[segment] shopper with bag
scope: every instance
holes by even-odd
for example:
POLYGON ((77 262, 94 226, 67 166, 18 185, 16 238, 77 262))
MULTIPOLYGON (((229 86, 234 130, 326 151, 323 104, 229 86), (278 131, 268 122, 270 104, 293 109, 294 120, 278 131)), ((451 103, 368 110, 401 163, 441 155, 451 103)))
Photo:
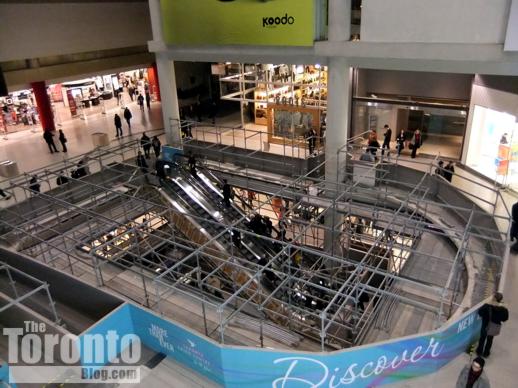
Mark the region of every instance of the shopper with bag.
POLYGON ((479 310, 478 313, 482 320, 481 332, 479 342, 477 349, 477 354, 487 358, 490 356, 490 352, 492 345, 494 336, 496 336, 500 334, 502 323, 508 320, 509 316, 508 309, 502 304, 503 295, 500 293, 496 293, 492 302, 484 304, 479 310))
POLYGON ((65 135, 61 129, 59 131, 59 136, 58 138, 62 146, 63 152, 67 153, 67 148, 66 146, 67 140, 65 136, 65 135))

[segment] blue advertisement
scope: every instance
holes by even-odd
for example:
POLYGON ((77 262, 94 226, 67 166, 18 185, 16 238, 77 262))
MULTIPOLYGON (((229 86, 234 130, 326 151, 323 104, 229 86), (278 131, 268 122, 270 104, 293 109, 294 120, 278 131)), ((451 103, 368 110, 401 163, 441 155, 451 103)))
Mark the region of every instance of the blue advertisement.
POLYGON ((216 382, 227 387, 246 387, 257 388, 261 387, 284 388, 309 387, 372 387, 392 383, 434 372, 466 350, 469 344, 476 340, 480 329, 480 320, 475 309, 440 330, 430 333, 328 353, 289 352, 220 345, 193 332, 134 305, 127 304, 102 321, 100 327, 95 327, 91 332, 102 333, 107 331, 111 325, 122 332, 132 332, 141 338, 142 343, 158 352, 163 353, 180 363, 216 382))
POLYGON ((91 371, 99 369, 115 359, 129 343, 126 339, 130 340, 134 339, 138 340, 135 335, 130 312, 131 308, 130 304, 124 304, 105 317, 95 325, 89 328, 78 337, 78 343, 81 365, 91 367, 91 371))
POLYGON ((0 386, 4 387, 5 382, 5 386, 13 388, 17 387, 15 383, 12 382, 13 381, 12 376, 10 376, 9 365, 7 363, 1 364, 0 365, 0 386), (10 384, 9 381, 11 381, 11 382, 10 384))
POLYGON ((168 146, 162 146, 162 154, 161 159, 165 160, 163 161, 175 162, 175 155, 182 155, 183 151, 180 149, 174 147, 168 146))
POLYGON ((207 340, 195 334, 190 331, 135 306, 131 306, 131 314, 135 331, 145 345, 159 352, 166 354, 174 359, 178 362, 190 368, 214 381, 223 384, 223 371, 221 365, 221 350, 218 344, 207 340))

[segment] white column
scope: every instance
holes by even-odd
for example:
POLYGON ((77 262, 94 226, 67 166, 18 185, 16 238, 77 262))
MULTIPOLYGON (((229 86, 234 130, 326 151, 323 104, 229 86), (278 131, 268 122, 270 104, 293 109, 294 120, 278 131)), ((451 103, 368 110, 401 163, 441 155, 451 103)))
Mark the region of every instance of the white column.
POLYGON ((338 150, 345 145, 348 137, 349 121, 350 119, 351 95, 350 69, 345 58, 330 58, 328 69, 328 87, 327 110, 327 119, 326 142, 325 146, 326 160, 325 176, 327 181, 336 182, 342 182, 345 171, 345 152, 338 153, 338 150))
POLYGON ((328 41, 346 41, 350 40, 351 30, 351 0, 329 0, 328 31, 328 41))
MULTIPOLYGON (((168 58, 165 53, 155 53, 160 91, 161 99, 162 111, 166 140, 169 145, 181 147, 181 135, 179 123, 179 108, 175 75, 174 62, 168 58)), ((161 13, 160 0, 149 0, 150 16, 153 36, 153 40, 159 42, 163 41, 163 33, 161 13)))
POLYGON ((159 84, 160 88, 162 111, 166 140, 168 144, 177 147, 181 147, 181 135, 179 121, 180 117, 175 75, 174 62, 167 58, 166 54, 156 53, 156 58, 159 84))
POLYGON ((163 40, 161 11, 160 0, 149 0, 150 15, 151 23, 152 28, 153 40, 157 41, 161 41, 163 40))

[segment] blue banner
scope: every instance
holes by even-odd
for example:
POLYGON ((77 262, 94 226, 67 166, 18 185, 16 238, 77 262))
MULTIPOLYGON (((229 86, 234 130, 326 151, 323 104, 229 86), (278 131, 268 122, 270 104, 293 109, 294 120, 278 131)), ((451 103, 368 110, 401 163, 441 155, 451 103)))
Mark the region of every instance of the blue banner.
MULTIPOLYGON (((177 324, 171 322, 132 304, 127 304, 114 312, 89 331, 89 333, 105 333, 112 328, 120 333, 133 333, 140 337, 142 343, 156 351, 163 353, 180 363, 216 382, 227 387, 244 387, 251 388, 270 387, 274 388, 319 387, 369 387, 398 382, 407 379, 435 372, 467 349, 468 345, 475 341, 480 330, 480 320, 475 309, 438 331, 329 353, 319 353, 278 351, 221 345, 177 324)), ((104 359, 109 360, 113 354, 106 354, 104 359)))

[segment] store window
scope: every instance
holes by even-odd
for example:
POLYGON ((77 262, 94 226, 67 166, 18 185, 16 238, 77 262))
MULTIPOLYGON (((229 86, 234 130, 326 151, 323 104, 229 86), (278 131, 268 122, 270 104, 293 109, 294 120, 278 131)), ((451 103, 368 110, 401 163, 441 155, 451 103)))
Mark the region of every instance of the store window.
POLYGON ((415 130, 419 129, 423 135, 423 144, 420 150, 420 154, 437 155, 447 158, 460 159, 461 155, 463 138, 465 130, 467 111, 462 107, 451 109, 430 107, 423 104, 406 104, 398 101, 397 103, 382 102, 367 98, 355 98, 353 104, 353 137, 374 129, 379 138, 383 138, 384 131, 383 127, 387 124, 393 129, 393 136, 392 140, 394 144, 396 134, 404 129, 407 139, 411 139, 415 130))
POLYGON ((467 166, 496 181, 502 184, 508 184, 512 186, 518 186, 518 127, 516 121, 516 116, 481 106, 475 105, 473 113, 473 117, 466 161, 467 166))

